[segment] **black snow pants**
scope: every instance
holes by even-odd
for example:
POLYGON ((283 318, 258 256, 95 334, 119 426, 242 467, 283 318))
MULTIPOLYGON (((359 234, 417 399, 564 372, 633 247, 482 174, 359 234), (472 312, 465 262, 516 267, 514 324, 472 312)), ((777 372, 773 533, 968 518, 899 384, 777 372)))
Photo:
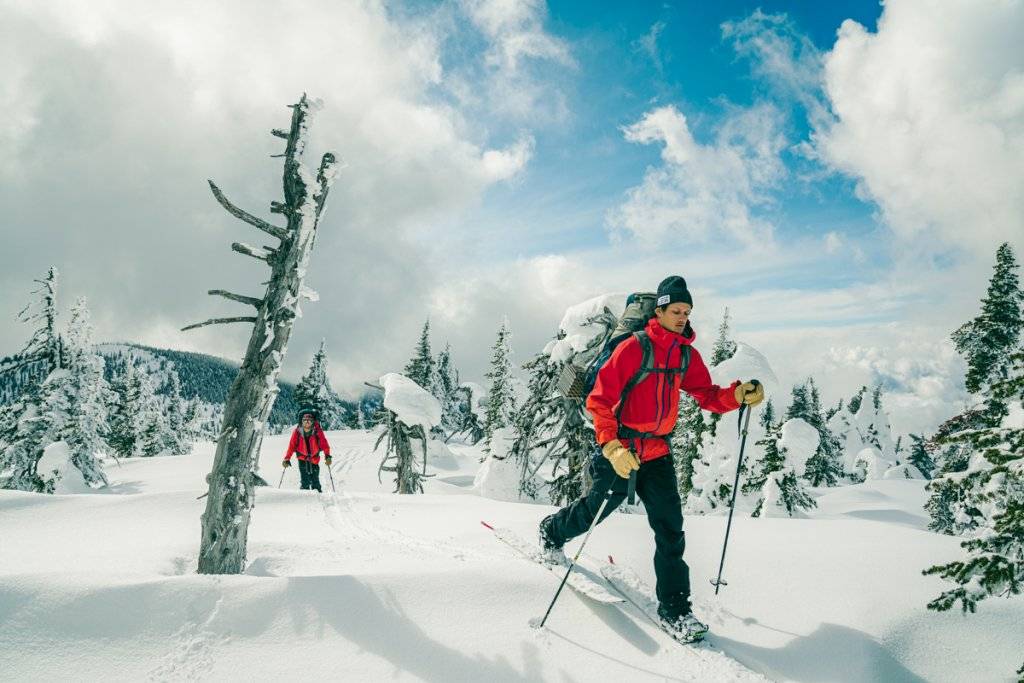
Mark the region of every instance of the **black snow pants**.
POLYGON ((308 489, 322 492, 319 476, 319 464, 314 463, 305 460, 299 459, 298 464, 301 480, 301 489, 305 490, 308 489))
MULTIPOLYGON (((682 509, 672 455, 669 454, 641 464, 637 474, 636 492, 646 508, 648 522, 655 535, 654 567, 657 580, 656 594, 659 602, 676 613, 683 614, 689 612, 690 588, 689 567, 683 559, 685 544, 682 509)), ((610 487, 613 492, 598 523, 612 513, 626 498, 628 480, 617 475, 611 464, 598 448, 591 459, 590 468, 593 484, 589 493, 556 513, 552 518, 549 529, 554 541, 563 543, 586 532, 593 521, 610 487)))

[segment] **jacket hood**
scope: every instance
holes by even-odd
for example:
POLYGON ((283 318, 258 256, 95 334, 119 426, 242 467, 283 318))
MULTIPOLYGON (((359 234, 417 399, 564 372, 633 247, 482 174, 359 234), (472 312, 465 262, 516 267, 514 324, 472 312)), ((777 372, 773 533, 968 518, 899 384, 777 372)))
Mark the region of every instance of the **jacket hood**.
POLYGON ((683 334, 678 334, 666 329, 658 322, 657 318, 651 318, 647 324, 645 330, 654 344, 660 347, 666 348, 674 344, 689 346, 693 344, 696 338, 695 332, 688 321, 684 329, 683 334))

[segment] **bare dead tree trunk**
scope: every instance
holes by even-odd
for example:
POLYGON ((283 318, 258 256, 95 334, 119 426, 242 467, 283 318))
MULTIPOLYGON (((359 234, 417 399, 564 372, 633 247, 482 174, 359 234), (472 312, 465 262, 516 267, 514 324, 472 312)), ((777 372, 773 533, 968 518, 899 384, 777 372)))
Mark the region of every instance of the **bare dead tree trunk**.
POLYGON ((335 156, 326 152, 315 176, 302 162, 308 135, 308 116, 320 106, 303 98, 293 106, 290 131, 274 129, 271 134, 286 140, 283 180, 285 202, 271 202, 271 211, 286 216, 287 227, 275 226, 234 206, 211 180, 209 184, 216 199, 232 215, 279 240, 279 245, 258 250, 248 245, 232 244, 234 251, 266 261, 272 272, 264 296, 259 299, 218 290, 208 292, 255 308, 255 315, 215 319, 183 328, 187 330, 211 324, 238 322, 254 322, 245 358, 227 397, 222 430, 219 436, 213 469, 206 479, 209 484, 206 509, 202 517, 202 532, 198 571, 205 574, 236 574, 244 571, 248 531, 256 481, 255 468, 267 420, 278 391, 277 379, 301 299, 315 299, 317 294, 302 287, 322 210, 336 172, 335 156))

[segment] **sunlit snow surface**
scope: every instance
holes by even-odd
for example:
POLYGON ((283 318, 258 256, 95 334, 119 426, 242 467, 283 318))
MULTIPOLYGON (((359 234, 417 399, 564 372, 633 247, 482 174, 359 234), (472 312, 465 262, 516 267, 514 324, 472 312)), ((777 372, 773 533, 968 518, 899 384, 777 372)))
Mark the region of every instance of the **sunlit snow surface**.
MULTIPOLYGON (((590 602, 569 590, 562 594, 544 630, 531 629, 529 620, 541 617, 557 586, 557 577, 514 554, 479 523, 483 519, 534 539, 537 521, 552 507, 480 498, 472 489, 482 451, 459 444, 432 453, 425 495, 395 496, 387 472, 379 484, 373 433, 329 431, 337 495, 299 491, 295 467, 285 471, 283 487, 277 490, 287 435, 264 439, 261 471, 272 487, 259 489, 250 534, 248 570, 244 576, 196 576, 204 484, 214 454, 212 444, 199 445, 191 456, 128 460, 106 468, 113 486, 91 494, 50 496, 0 491, 0 670, 3 680, 274 680, 585 681, 723 681, 767 678, 805 681, 1006 680, 1020 663, 1024 633, 1024 600, 990 599, 972 616, 930 613, 923 606, 944 588, 941 580, 920 575, 921 569, 959 556, 958 539, 926 532, 923 481, 873 481, 859 486, 814 490, 819 505, 809 519, 757 519, 736 515, 724 575, 729 583, 716 598, 709 580, 717 570, 726 517, 686 517, 686 558, 692 569, 697 614, 710 625, 709 645, 691 649, 674 643, 637 612, 590 602)), ((642 515, 614 515, 598 528, 587 545, 585 563, 596 570, 609 554, 653 586, 652 535, 642 515)))

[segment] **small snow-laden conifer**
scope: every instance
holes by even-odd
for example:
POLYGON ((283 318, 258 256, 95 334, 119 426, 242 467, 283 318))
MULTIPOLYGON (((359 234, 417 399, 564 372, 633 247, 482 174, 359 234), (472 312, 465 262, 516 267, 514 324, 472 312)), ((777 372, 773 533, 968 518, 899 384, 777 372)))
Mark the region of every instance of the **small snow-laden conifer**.
MULTIPOLYGON (((960 489, 979 513, 980 520, 974 538, 960 544, 969 553, 966 559, 935 566, 925 570, 924 574, 936 574, 956 585, 927 604, 930 610, 947 611, 959 602, 964 612, 975 612, 978 602, 989 597, 1009 597, 1024 593, 1024 350, 1020 350, 1011 356, 1007 379, 992 383, 993 398, 1008 402, 1007 415, 997 427, 976 431, 968 437, 985 463, 973 461, 960 489)), ((1016 673, 1024 674, 1024 664, 1016 673)))
POLYGON ((160 403, 157 398, 152 379, 141 367, 135 374, 135 378, 138 388, 138 411, 135 415, 134 423, 137 436, 136 440, 137 454, 142 457, 153 457, 167 451, 167 443, 172 440, 169 434, 169 428, 160 403))
POLYGON ((168 373, 168 388, 165 396, 166 406, 165 413, 164 448, 173 455, 182 455, 190 452, 194 441, 194 429, 189 423, 189 413, 191 402, 185 400, 181 393, 181 383, 177 372, 172 366, 168 373))
POLYGON ((792 517, 800 511, 816 507, 816 503, 806 489, 806 485, 799 475, 800 470, 806 468, 807 454, 816 448, 817 444, 807 443, 808 439, 820 439, 811 425, 799 418, 793 418, 780 425, 765 425, 765 438, 756 443, 764 447, 765 454, 748 477, 743 491, 752 490, 760 484, 760 497, 751 516, 776 516, 784 513, 792 517))
POLYGON ((385 455, 378 469, 378 480, 381 472, 392 472, 395 476, 395 493, 404 494, 423 493, 423 480, 427 477, 426 470, 427 446, 427 437, 421 425, 410 426, 399 420, 396 414, 390 411, 386 411, 383 430, 375 443, 375 451, 386 438, 385 455))
POLYGON ((481 405, 482 397, 482 391, 477 384, 463 383, 456 390, 455 394, 458 404, 458 427, 456 432, 450 436, 461 435, 471 446, 479 443, 485 436, 483 425, 484 421, 481 405))
POLYGON ((507 317, 499 329, 494 346, 489 371, 484 375, 489 380, 484 428, 486 444, 489 450, 491 438, 495 430, 511 426, 516 409, 513 385, 512 366, 511 331, 507 317))
POLYGON ((593 430, 585 424, 575 403, 561 396, 557 390, 558 379, 565 365, 563 361, 553 362, 547 348, 522 366, 529 374, 527 397, 515 415, 513 441, 508 455, 515 460, 519 470, 520 494, 536 499, 545 485, 549 500, 556 505, 578 498, 583 491, 583 474, 593 441, 593 430))
POLYGON ((165 451, 171 438, 161 406, 157 399, 151 380, 143 366, 136 365, 135 358, 128 356, 123 373, 115 377, 111 383, 113 399, 109 406, 108 444, 119 457, 153 456, 165 451))
POLYGON ((426 470, 429 430, 440 421, 441 409, 439 402, 432 395, 409 378, 392 372, 379 378, 385 393, 382 408, 387 411, 383 430, 375 443, 375 451, 386 438, 385 452, 378 471, 379 480, 382 472, 393 472, 395 476, 395 492, 401 494, 422 493, 426 470))
MULTIPOLYGON (((785 454, 779 444, 781 437, 781 423, 775 423, 774 407, 770 398, 766 403, 759 420, 764 432, 764 437, 754 443, 763 447, 763 456, 748 467, 748 474, 741 487, 742 492, 746 494, 758 494, 764 487, 770 475, 781 470, 785 462, 785 454)), ((763 495, 756 505, 753 516, 759 516, 763 500, 763 495)))
POLYGON ((62 368, 64 362, 63 343, 57 328, 57 269, 51 267, 44 279, 35 281, 41 286, 33 292, 38 297, 19 312, 19 320, 34 327, 29 340, 16 357, 18 361, 4 370, 9 372, 24 368, 39 368, 30 372, 30 380, 14 403, 6 407, 0 415, 4 419, 0 423, 0 488, 39 492, 52 492, 54 481, 45 474, 37 471, 44 447, 50 443, 52 420, 47 418, 44 408, 49 396, 54 395, 54 382, 50 381, 51 376, 62 368))
POLYGON ((429 391, 433 374, 434 362, 430 344, 430 323, 428 319, 425 323, 412 358, 405 367, 404 375, 415 382, 421 387, 429 391))
POLYGON ((15 403, 0 409, 0 416, 3 420, 0 436, 0 488, 33 492, 52 492, 54 483, 50 478, 38 472, 38 463, 42 456, 47 437, 47 425, 41 414, 40 388, 30 386, 15 403))
POLYGON ((462 406, 458 391, 460 385, 459 374, 452 361, 450 344, 446 344, 445 348, 438 354, 434 364, 430 390, 440 403, 442 408, 441 423, 437 428, 446 440, 450 438, 460 431, 463 423, 462 406))
POLYGON ((108 482, 98 455, 106 451, 105 432, 108 420, 107 406, 110 390, 104 378, 104 359, 96 352, 93 342, 93 330, 85 299, 81 297, 72 309, 66 340, 68 367, 68 406, 63 428, 53 436, 68 443, 71 462, 81 473, 86 484, 90 486, 106 485, 108 482))
POLYGON ((850 414, 856 414, 860 409, 864 396, 867 391, 867 386, 862 386, 854 396, 849 400, 847 408, 850 414))
POLYGON ((794 385, 791 390, 791 402, 784 416, 783 421, 795 418, 802 419, 813 425, 814 416, 812 415, 811 398, 808 391, 808 385, 805 383, 794 385))
POLYGON ((817 429, 820 439, 816 453, 807 462, 803 477, 813 486, 836 486, 843 477, 842 444, 829 427, 827 418, 822 413, 820 394, 813 378, 809 378, 808 383, 810 405, 806 421, 817 429))
POLYGON ((929 444, 922 435, 910 434, 911 443, 908 460, 915 468, 923 474, 926 479, 931 479, 935 468, 935 463, 929 450, 929 444))
MULTIPOLYGON (((705 439, 705 435, 709 430, 702 411, 694 398, 685 393, 680 396, 678 421, 671 437, 670 445, 676 471, 678 487, 681 499, 685 501, 693 486, 692 482, 694 462, 700 458, 705 439)), ((770 411, 770 399, 765 410, 770 411)))
POLYGON ((22 322, 35 326, 29 340, 17 356, 20 361, 13 367, 42 362, 44 369, 41 380, 55 370, 64 366, 65 359, 62 339, 57 327, 58 273, 56 267, 50 267, 44 279, 35 281, 41 286, 32 293, 38 296, 19 312, 19 318, 22 322))
POLYGON ((346 411, 340 398, 332 388, 327 374, 328 362, 324 339, 320 345, 312 360, 311 365, 306 375, 302 377, 294 392, 295 399, 301 408, 311 407, 316 410, 319 417, 319 422, 324 429, 339 429, 345 426, 344 419, 346 411))
MULTIPOLYGON (((729 310, 726 306, 718 331, 718 335, 714 344, 710 361, 710 365, 712 368, 723 362, 732 358, 736 351, 738 345, 730 338, 729 310)), ((708 438, 714 438, 717 433, 717 428, 722 419, 722 415, 718 413, 710 413, 706 418, 702 418, 705 424, 705 430, 708 434, 708 438)))

